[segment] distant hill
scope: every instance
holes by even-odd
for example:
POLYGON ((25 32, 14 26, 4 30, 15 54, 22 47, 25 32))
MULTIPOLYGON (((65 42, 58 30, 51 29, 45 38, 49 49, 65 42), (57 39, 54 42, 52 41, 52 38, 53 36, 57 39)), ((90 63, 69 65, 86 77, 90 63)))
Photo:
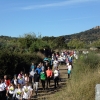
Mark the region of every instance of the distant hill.
POLYGON ((88 30, 82 32, 69 35, 64 35, 64 36, 67 42, 68 41, 71 39, 78 39, 84 41, 92 41, 90 42, 100 39, 100 26, 95 26, 97 27, 94 27, 88 30))
MULTIPOLYGON (((90 42, 91 41, 92 42, 96 40, 100 39, 100 26, 95 26, 97 27, 94 27, 88 30, 77 33, 76 33, 69 35, 65 35, 57 37, 52 37, 54 36, 50 37, 45 36, 47 37, 43 37, 43 40, 50 40, 48 39, 52 40, 51 39, 53 40, 60 37, 64 37, 66 41, 70 41, 72 39, 77 39, 88 42, 89 41, 90 42)), ((19 38, 14 37, 4 36, 0 36, 0 41, 2 41, 6 40, 7 41, 8 40, 17 39, 19 38)))

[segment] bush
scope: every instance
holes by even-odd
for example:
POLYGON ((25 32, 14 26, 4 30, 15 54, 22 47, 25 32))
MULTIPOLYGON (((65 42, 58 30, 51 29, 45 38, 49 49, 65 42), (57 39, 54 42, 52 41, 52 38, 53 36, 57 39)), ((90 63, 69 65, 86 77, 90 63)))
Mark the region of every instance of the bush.
POLYGON ((92 52, 87 55, 84 55, 84 59, 82 59, 82 61, 85 65, 90 67, 92 69, 96 68, 96 66, 97 68, 100 60, 100 57, 92 52))
POLYGON ((23 71, 28 73, 29 71, 30 65, 31 67, 31 62, 35 61, 33 62, 35 63, 37 63, 43 60, 38 56, 35 54, 23 54, 13 53, 8 51, 4 52, 6 51, 0 51, 0 75, 1 77, 5 74, 12 76, 15 74, 18 74, 22 69, 23 71))

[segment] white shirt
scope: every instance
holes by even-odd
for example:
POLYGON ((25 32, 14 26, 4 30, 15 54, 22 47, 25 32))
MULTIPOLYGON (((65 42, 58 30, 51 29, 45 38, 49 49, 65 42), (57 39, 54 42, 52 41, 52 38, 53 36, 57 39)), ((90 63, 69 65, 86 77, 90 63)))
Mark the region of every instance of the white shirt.
POLYGON ((17 79, 14 79, 14 85, 17 85, 17 79))
POLYGON ((12 86, 8 86, 8 90, 10 94, 13 94, 14 92, 14 87, 12 86))
POLYGON ((68 65, 68 70, 71 70, 72 69, 72 65, 68 65))
POLYGON ((29 99, 31 95, 31 91, 34 90, 30 87, 32 86, 23 86, 22 90, 24 94, 23 95, 24 100, 25 99, 29 99))
POLYGON ((35 72, 33 70, 32 72, 31 70, 30 75, 34 77, 35 72))
POLYGON ((53 61, 53 66, 56 66, 54 67, 58 66, 58 61, 56 60, 53 61))
POLYGON ((6 86, 6 84, 5 83, 1 83, 0 86, 0 91, 4 91, 4 90, 6 86))
POLYGON ((29 82, 29 77, 26 77, 25 75, 24 80, 25 78, 25 82, 29 82))
POLYGON ((59 75, 59 71, 58 70, 54 70, 54 77, 60 76, 59 75))
POLYGON ((17 99, 22 99, 22 89, 20 87, 19 89, 15 89, 13 97, 16 96, 17 99))

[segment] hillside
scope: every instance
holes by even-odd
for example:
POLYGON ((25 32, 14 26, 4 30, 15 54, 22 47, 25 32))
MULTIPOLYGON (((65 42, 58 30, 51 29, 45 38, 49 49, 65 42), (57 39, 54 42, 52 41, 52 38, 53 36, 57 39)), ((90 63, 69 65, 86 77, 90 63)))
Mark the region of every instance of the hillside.
MULTIPOLYGON (((96 26, 96 27, 90 29, 79 33, 69 34, 71 35, 65 35, 57 37, 50 37, 44 36, 46 37, 36 37, 36 35, 34 34, 29 33, 27 34, 23 37, 12 37, 4 36, 0 36, 0 49, 3 50, 8 50, 14 52, 26 53, 31 52, 29 53, 40 51, 44 52, 44 48, 50 51, 55 50, 57 48, 64 48, 68 49, 70 48, 72 49, 79 48, 81 49, 85 47, 89 47, 90 46, 90 42, 91 43, 95 43, 93 42, 100 39, 100 26, 96 26), (70 40, 73 40, 74 39, 78 41, 74 42, 75 43, 77 44, 72 44, 68 45, 68 42, 69 44, 70 40), (51 49, 53 50, 50 50, 51 49)), ((96 43, 98 48, 99 43, 96 43)), ((94 45, 96 44, 92 44, 94 45)))
MULTIPOLYGON (((90 29, 77 33, 74 33, 70 35, 65 35, 57 37, 52 37, 54 36, 50 37, 42 37, 43 40, 52 40, 56 39, 60 37, 64 37, 66 41, 69 41, 71 39, 78 39, 84 41, 92 41, 90 42, 100 39, 100 26, 95 26, 97 27, 94 27, 90 29)), ((6 40, 17 39, 19 38, 14 37, 4 36, 0 36, 0 41, 6 40)))
POLYGON ((96 27, 90 29, 82 32, 69 35, 68 35, 63 36, 65 37, 67 42, 68 41, 71 39, 78 39, 84 41, 94 41, 100 39, 100 26, 96 26, 96 27))

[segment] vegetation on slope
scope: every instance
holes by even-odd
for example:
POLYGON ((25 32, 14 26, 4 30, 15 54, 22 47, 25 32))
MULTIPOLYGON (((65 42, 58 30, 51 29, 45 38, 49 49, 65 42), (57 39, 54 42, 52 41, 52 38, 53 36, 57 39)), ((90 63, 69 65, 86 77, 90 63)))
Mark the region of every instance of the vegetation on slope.
POLYGON ((100 84, 100 57, 99 57, 93 53, 90 53, 87 57, 86 59, 86 56, 80 55, 80 58, 77 60, 75 61, 74 59, 74 66, 72 70, 72 74, 71 79, 69 79, 65 82, 67 83, 66 86, 63 87, 62 90, 54 94, 50 99, 50 100, 54 99, 52 100, 94 100, 95 98, 95 88, 96 84, 100 84))

